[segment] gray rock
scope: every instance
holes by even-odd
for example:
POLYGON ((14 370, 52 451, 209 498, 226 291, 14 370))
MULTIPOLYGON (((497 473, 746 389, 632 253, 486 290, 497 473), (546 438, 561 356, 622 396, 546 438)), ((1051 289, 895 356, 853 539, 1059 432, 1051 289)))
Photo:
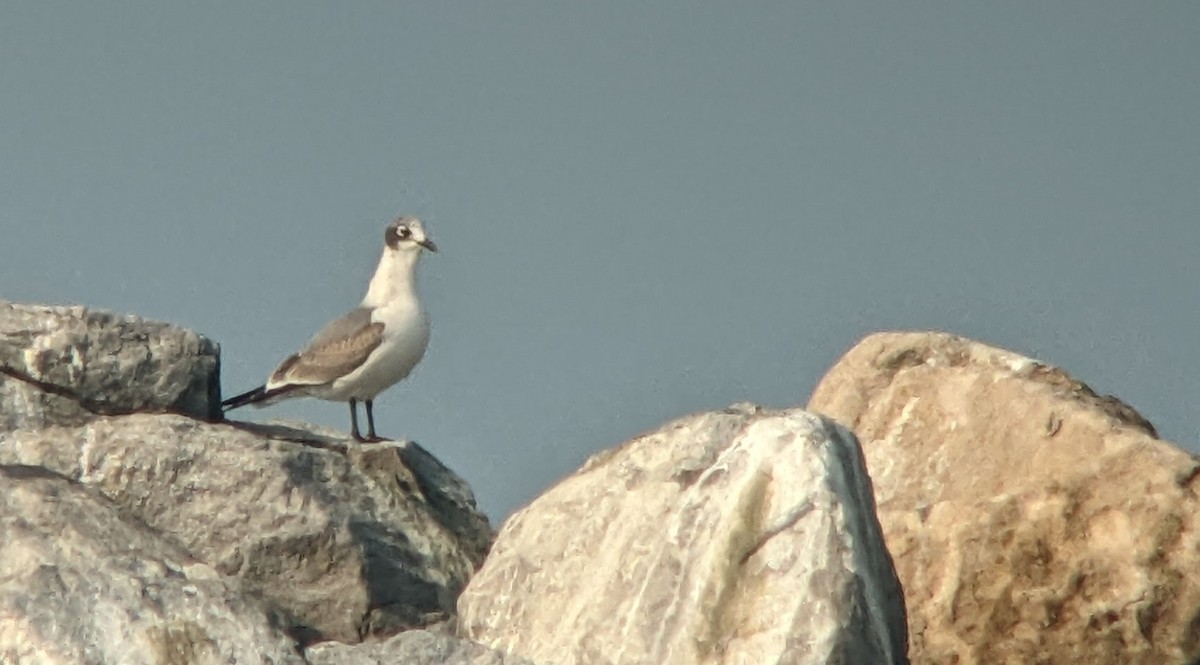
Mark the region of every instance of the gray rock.
POLYGON ((56 307, 14 304, 0 299, 0 405, 0 431, 84 423, 99 414, 117 414, 138 411, 176 412, 209 419, 219 418, 219 351, 217 345, 195 333, 166 324, 79 307, 56 307))
POLYGON ((475 643, 449 635, 425 630, 415 630, 402 633, 382 641, 375 641, 352 645, 328 642, 313 646, 306 650, 305 655, 311 665, 533 665, 530 661, 496 651, 475 643))
POLYGON ((486 562, 459 599, 459 632, 482 644, 543 663, 578 665, 587 663, 677 665, 752 663, 907 663, 905 607, 893 565, 884 543, 859 443, 848 430, 801 410, 770 411, 743 406, 684 418, 599 456, 507 520, 486 562))
POLYGON ((227 580, 122 512, 98 493, 40 467, 0 466, 0 607, 0 663, 120 663, 124 665, 187 663, 194 665, 236 663, 304 664, 292 640, 271 624, 263 607, 242 592, 235 581, 227 580))
POLYGON ((306 642, 328 639, 354 643, 366 635, 385 635, 446 620, 453 614, 457 595, 487 552, 493 533, 465 483, 413 443, 360 444, 305 428, 205 422, 175 414, 133 414, 122 416, 97 416, 83 426, 0 432, 0 462, 43 466, 96 489, 129 513, 220 572, 235 577, 287 617, 291 633, 306 642))

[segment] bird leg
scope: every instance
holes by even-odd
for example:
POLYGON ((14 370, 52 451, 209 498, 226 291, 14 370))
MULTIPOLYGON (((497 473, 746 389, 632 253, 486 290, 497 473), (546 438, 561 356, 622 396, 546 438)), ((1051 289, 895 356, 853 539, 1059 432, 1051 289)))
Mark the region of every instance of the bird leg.
POLYGON ((368 435, 366 440, 372 442, 377 442, 385 440, 376 434, 373 413, 373 400, 365 400, 365 406, 368 422, 368 435))
POLYGON ((367 441, 360 435, 357 416, 357 400, 352 397, 349 401, 349 405, 352 425, 351 432, 352 437, 357 441, 362 442, 367 441))

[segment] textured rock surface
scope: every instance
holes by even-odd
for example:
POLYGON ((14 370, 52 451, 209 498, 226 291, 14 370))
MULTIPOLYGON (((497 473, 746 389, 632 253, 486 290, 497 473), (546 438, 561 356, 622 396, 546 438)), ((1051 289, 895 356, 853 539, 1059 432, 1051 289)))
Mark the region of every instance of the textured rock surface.
POLYGON ((817 388, 808 407, 852 427, 863 443, 886 536, 904 586, 910 618, 911 657, 922 663, 1184 663, 1200 656, 1200 529, 1197 490, 1200 467, 1192 456, 1156 438, 1148 422, 1114 398, 1099 396, 1061 371, 995 348, 944 334, 896 333, 869 336, 835 365, 817 388))
POLYGON ((134 411, 170 411, 206 418, 219 417, 219 362, 217 345, 196 334, 170 325, 78 307, 54 307, 14 304, 0 299, 0 405, 0 431, 60 424, 81 424, 97 414, 127 413, 134 411))
POLYGON ((327 642, 309 648, 305 653, 310 665, 534 665, 528 661, 514 656, 509 656, 472 642, 446 634, 420 630, 415 630, 399 634, 383 641, 362 643, 355 645, 327 642))
POLYGON ((0 663, 120 663, 129 665, 172 663, 303 663, 291 640, 268 623, 266 612, 233 584, 135 521, 122 516, 108 500, 72 481, 36 467, 0 466, 0 611, 0 663))
POLYGON ((453 613, 455 598, 485 554, 492 534, 485 517, 476 510, 469 487, 413 443, 359 445, 296 428, 208 423, 173 414, 134 414, 116 417, 98 416, 83 426, 0 432, 0 462, 43 466, 97 489, 131 514, 222 573, 242 578, 244 585, 287 614, 294 634, 304 640, 329 639, 352 642, 368 634, 392 634, 402 629, 442 621, 453 613))
POLYGON ((730 410, 684 418, 599 456, 507 521, 487 561, 459 600, 460 632, 484 644, 540 663, 573 664, 876 663, 906 663, 904 609, 892 564, 883 544, 858 444, 847 431, 801 411, 765 412, 741 405, 730 410))
POLYGON ((349 641, 443 621, 453 614, 457 594, 486 553, 493 534, 466 484, 416 444, 392 443, 364 446, 306 428, 209 422, 219 403, 217 347, 198 335, 168 325, 84 309, 20 305, 0 301, 0 463, 42 467, 95 490, 112 501, 110 507, 146 525, 161 538, 236 580, 237 587, 261 598, 282 617, 283 626, 301 640, 334 639, 349 641))

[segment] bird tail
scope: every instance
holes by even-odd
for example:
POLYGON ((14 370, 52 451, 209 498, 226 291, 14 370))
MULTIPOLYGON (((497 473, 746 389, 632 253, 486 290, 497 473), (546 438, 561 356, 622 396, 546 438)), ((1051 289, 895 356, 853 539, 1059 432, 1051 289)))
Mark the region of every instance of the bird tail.
POLYGON ((266 406, 282 396, 295 390, 301 386, 294 385, 286 385, 267 390, 266 384, 255 388, 227 399, 221 402, 222 411, 226 411, 249 405, 266 406))
POLYGON ((267 392, 265 384, 229 398, 221 402, 222 409, 226 411, 238 408, 246 405, 260 402, 267 399, 267 392))

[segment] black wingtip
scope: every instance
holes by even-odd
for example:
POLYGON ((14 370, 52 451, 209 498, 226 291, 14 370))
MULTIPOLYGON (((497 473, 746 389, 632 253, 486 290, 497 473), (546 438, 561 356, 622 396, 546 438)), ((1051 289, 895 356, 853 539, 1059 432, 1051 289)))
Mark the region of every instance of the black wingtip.
POLYGON ((262 385, 253 389, 229 398, 221 402, 222 411, 226 411, 264 400, 268 397, 265 385, 262 385))
POLYGON ((291 393, 301 386, 287 385, 274 388, 269 390, 263 385, 224 400, 221 404, 223 412, 248 405, 263 403, 264 406, 277 398, 291 393))

